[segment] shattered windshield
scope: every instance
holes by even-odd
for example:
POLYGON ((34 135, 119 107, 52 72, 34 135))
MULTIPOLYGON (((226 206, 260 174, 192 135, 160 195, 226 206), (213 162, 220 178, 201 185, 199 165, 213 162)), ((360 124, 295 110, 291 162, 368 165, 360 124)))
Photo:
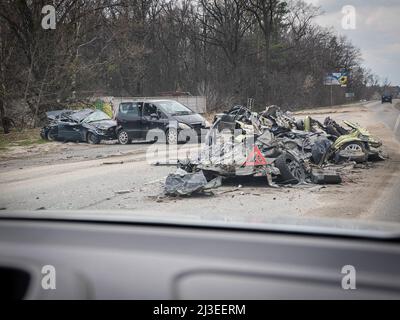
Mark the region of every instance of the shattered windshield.
POLYGON ((87 123, 99 121, 105 120, 109 120, 111 119, 108 115, 101 111, 97 110, 96 110, 83 120, 83 122, 87 122, 87 123))
POLYGON ((396 1, 265 0, 185 1, 77 1, 61 1, 46 15, 41 1, 0 1, 0 105, 2 128, 0 135, 0 210, 13 212, 26 211, 54 216, 67 211, 69 215, 161 221, 182 221, 217 224, 329 226, 334 229, 400 230, 400 41, 398 37, 400 6, 396 1))
POLYGON ((90 115, 93 113, 93 110, 89 109, 85 109, 80 111, 78 109, 77 111, 65 112, 64 115, 77 122, 80 122, 84 120, 90 115))

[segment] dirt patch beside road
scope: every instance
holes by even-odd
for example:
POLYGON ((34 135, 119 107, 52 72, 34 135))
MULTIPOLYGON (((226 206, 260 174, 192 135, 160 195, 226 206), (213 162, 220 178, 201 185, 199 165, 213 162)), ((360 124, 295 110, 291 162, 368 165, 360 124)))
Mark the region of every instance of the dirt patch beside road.
POLYGON ((17 130, 13 129, 9 134, 5 134, 1 133, 0 136, 0 157, 5 157, 9 154, 11 154, 17 150, 24 150, 24 149, 45 144, 49 141, 41 139, 40 134, 40 129, 31 129, 17 130))

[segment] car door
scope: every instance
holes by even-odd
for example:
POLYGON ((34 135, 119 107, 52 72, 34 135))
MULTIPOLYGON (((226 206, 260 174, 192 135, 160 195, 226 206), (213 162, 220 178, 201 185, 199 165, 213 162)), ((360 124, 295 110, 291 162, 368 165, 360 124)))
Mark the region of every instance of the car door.
POLYGON ((81 124, 76 122, 71 121, 69 122, 60 122, 58 125, 58 135, 59 139, 63 140, 74 141, 81 141, 82 139, 81 128, 82 128, 81 124))
POLYGON ((142 129, 141 114, 142 102, 125 102, 120 104, 117 117, 117 121, 128 134, 130 139, 142 139, 142 129))
MULTIPOLYGON (((153 138, 148 134, 150 130, 158 129, 164 131, 168 122, 168 118, 155 104, 151 103, 144 103, 143 107, 142 118, 142 131, 143 129, 142 135, 144 139, 149 140, 153 140, 153 138)), ((154 136, 154 134, 151 135, 154 136)))

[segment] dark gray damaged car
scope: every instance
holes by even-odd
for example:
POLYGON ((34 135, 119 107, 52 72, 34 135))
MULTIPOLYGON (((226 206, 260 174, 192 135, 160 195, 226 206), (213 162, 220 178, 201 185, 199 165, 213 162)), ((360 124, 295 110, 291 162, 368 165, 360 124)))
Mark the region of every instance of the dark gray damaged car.
POLYGON ((101 110, 84 109, 82 110, 65 110, 51 111, 46 113, 48 122, 41 130, 41 136, 43 139, 63 141, 72 141, 87 142, 91 144, 98 144, 102 140, 112 140, 116 139, 116 131, 117 123, 101 110))

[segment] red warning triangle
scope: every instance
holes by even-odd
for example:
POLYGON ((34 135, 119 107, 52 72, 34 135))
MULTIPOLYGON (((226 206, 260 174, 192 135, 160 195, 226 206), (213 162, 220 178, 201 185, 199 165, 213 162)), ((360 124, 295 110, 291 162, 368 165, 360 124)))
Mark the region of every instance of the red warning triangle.
POLYGON ((249 154, 244 164, 244 166, 253 166, 266 165, 267 163, 267 161, 266 160, 257 146, 254 146, 254 147, 253 151, 249 154))

